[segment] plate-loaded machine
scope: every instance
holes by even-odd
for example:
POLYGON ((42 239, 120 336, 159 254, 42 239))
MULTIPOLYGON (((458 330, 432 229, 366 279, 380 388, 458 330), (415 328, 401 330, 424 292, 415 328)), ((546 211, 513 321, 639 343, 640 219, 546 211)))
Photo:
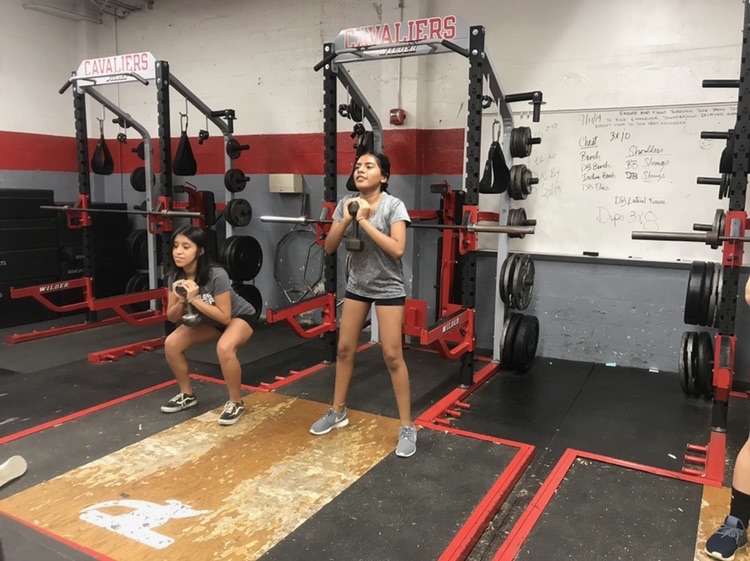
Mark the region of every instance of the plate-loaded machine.
MULTIPOLYGON (((262 216, 260 220, 270 222, 315 223, 318 231, 318 242, 323 245, 337 201, 337 87, 339 80, 350 95, 348 115, 359 113, 371 126, 371 133, 355 125, 355 134, 360 137, 359 145, 378 151, 383 150, 383 130, 377 115, 345 68, 346 63, 421 55, 457 53, 470 60, 463 191, 454 191, 442 184, 435 187, 443 198, 443 211, 410 211, 415 227, 435 228, 444 232, 445 259, 455 259, 457 252, 463 256, 459 273, 461 280, 461 304, 450 302, 454 271, 452 266, 444 267, 447 273, 441 276, 441 285, 438 322, 430 326, 426 324, 427 303, 413 299, 406 299, 404 334, 417 337, 422 345, 434 344, 443 357, 453 359, 461 358, 460 385, 468 388, 474 381, 476 262, 477 233, 488 233, 524 235, 534 233, 534 225, 488 225, 479 222, 500 220, 498 214, 480 212, 478 208, 482 111, 488 100, 483 94, 483 81, 487 78, 492 102, 496 102, 502 123, 503 139, 498 144, 504 160, 506 183, 498 193, 505 191, 509 177, 506 162, 511 161, 511 134, 513 119, 507 102, 530 100, 534 106, 534 121, 539 121, 542 92, 505 95, 495 74, 484 44, 486 32, 482 26, 469 27, 454 15, 341 31, 334 42, 323 45, 324 59, 313 68, 317 71, 324 69, 324 145, 325 155, 323 208, 319 219, 262 216), (438 219, 441 223, 433 224, 416 221, 438 219)), ((324 332, 330 343, 330 359, 335 359, 335 297, 337 282, 336 256, 325 256, 325 294, 267 314, 269 322, 286 320, 303 336, 314 336, 324 332), (305 333, 294 318, 302 312, 323 308, 323 323, 305 333)), ((501 327, 504 310, 502 302, 498 297, 495 312, 501 327)), ((499 341, 501 329, 496 328, 494 358, 499 361, 499 341)), ((497 258, 505 257, 507 245, 502 243, 497 258)), ((373 339, 377 341, 377 325, 373 322, 373 339)), ((500 367, 496 362, 489 367, 494 372, 500 367)), ((528 137, 529 144, 539 141, 528 137)))
MULTIPOLYGON (((166 289, 159 287, 163 274, 157 262, 156 234, 163 234, 161 252, 170 251, 169 233, 174 230, 174 218, 190 218, 197 227, 208 228, 206 216, 216 211, 212 198, 196 196, 187 189, 192 203, 173 203, 172 162, 169 86, 173 88, 196 108, 223 133, 226 145, 226 167, 225 184, 229 184, 227 178, 238 170, 232 170, 232 162, 245 147, 232 138, 235 114, 233 109, 213 111, 169 72, 168 61, 156 61, 151 53, 145 52, 83 61, 79 67, 59 90, 62 95, 72 84, 73 90, 79 188, 78 201, 74 206, 44 207, 66 213, 68 228, 81 230, 83 247, 83 277, 52 284, 10 290, 13 298, 32 297, 51 310, 58 312, 86 311, 87 321, 81 324, 59 327, 6 338, 6 342, 14 343, 92 328, 123 320, 134 325, 149 325, 165 321, 164 306, 167 296, 166 289), (85 95, 90 96, 118 117, 114 120, 126 128, 133 128, 143 139, 137 151, 144 161, 145 208, 137 210, 102 209, 90 208, 91 191, 85 95), (91 215, 95 213, 122 213, 146 216, 148 232, 148 264, 149 290, 97 300, 93 296, 93 288, 91 215), (160 183, 159 194, 155 195, 152 155, 152 140, 146 128, 97 90, 94 86, 135 81, 147 85, 152 81, 156 84, 159 143, 160 183), (77 288, 83 290, 83 301, 59 306, 49 300, 49 294, 77 288), (96 312, 111 309, 118 317, 98 321, 96 312), (132 310, 150 301, 152 309, 144 312, 132 310)), ((91 360, 108 360, 161 346, 163 338, 90 355, 91 360)), ((232 235, 232 226, 227 222, 227 237, 232 235)), ((227 200, 237 191, 227 189, 227 200)))

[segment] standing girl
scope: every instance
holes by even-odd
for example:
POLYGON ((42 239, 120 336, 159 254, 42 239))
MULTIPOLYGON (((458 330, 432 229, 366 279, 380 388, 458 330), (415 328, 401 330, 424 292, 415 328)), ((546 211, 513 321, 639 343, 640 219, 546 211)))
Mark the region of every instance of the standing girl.
POLYGON ((178 383, 181 392, 160 408, 164 413, 174 413, 193 406, 197 404, 189 374, 185 351, 195 344, 218 339, 216 351, 229 394, 229 398, 218 420, 220 425, 231 425, 237 422, 245 411, 241 396, 241 365, 237 357, 237 351, 253 334, 251 323, 255 313, 254 307, 237 294, 232 288, 227 272, 221 267, 211 262, 206 250, 207 238, 205 231, 192 226, 185 226, 176 230, 172 237, 172 265, 168 274, 167 284, 169 295, 166 315, 168 320, 180 324, 166 339, 164 347, 168 364, 178 383), (187 304, 199 318, 188 325, 180 321, 188 310, 187 304))
POLYGON ((402 201, 386 192, 390 171, 390 163, 386 155, 368 152, 359 157, 355 165, 353 176, 359 195, 346 197, 339 202, 333 216, 333 223, 325 242, 325 252, 333 254, 356 219, 364 246, 364 250, 349 253, 350 265, 338 338, 333 404, 326 414, 312 425, 310 431, 316 435, 326 434, 334 428, 341 428, 349 423, 345 405, 354 366, 354 358, 360 334, 373 302, 380 328, 380 340, 385 363, 390 373, 401 423, 396 451, 398 457, 409 457, 416 452, 417 432, 411 421, 409 376, 402 349, 402 329, 405 299, 405 285, 401 258, 405 250, 407 225, 410 221, 405 205, 402 201), (349 206, 354 200, 360 205, 355 218, 350 215, 349 206))

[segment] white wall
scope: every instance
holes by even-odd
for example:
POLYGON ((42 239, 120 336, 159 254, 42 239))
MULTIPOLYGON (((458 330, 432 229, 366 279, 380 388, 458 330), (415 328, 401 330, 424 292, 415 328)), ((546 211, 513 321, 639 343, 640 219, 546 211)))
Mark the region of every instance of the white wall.
MULTIPOLYGON (((171 65, 172 73, 212 107, 233 107, 238 111, 238 134, 312 132, 321 131, 321 76, 311 68, 321 58, 323 42, 331 41, 341 28, 402 20, 398 0, 380 2, 244 0, 156 0, 153 9, 134 13, 122 21, 105 16, 103 25, 76 22, 24 9, 22 0, 0 2, 0 16, 5 23, 0 42, 4 56, 0 71, 0 97, 5 102, 0 124, 2 130, 72 135, 70 100, 56 91, 83 58, 147 50, 171 65)), ((666 104, 737 99, 734 90, 704 90, 700 86, 701 79, 738 77, 742 16, 740 0, 567 0, 563 2, 548 0, 404 0, 403 19, 453 13, 487 28, 488 49, 506 92, 543 89, 548 109, 666 104)), ((402 104, 409 115, 407 126, 425 128, 462 127, 465 123, 462 105, 465 101, 466 63, 457 55, 403 59, 400 81, 398 60, 348 66, 387 124, 387 110, 396 106, 400 82, 402 104)), ((118 94, 105 88, 105 95, 119 102, 145 124, 154 122, 153 89, 127 83, 118 94)))
POLYGON ((74 136, 72 99, 70 95, 59 95, 58 91, 77 67, 81 58, 79 47, 84 36, 87 23, 80 23, 23 8, 24 0, 6 0, 0 3, 0 19, 3 23, 0 38, 0 97, 3 109, 0 113, 0 130, 74 136))

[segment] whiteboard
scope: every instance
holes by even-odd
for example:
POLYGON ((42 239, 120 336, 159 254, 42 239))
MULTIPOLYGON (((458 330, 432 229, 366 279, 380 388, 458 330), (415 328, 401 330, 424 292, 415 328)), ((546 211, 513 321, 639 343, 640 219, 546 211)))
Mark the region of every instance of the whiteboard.
POLYGON ((514 160, 514 164, 524 163, 540 181, 526 200, 510 202, 511 208, 524 208, 528 218, 537 220, 536 233, 521 240, 509 239, 509 250, 560 255, 595 255, 602 258, 640 259, 664 262, 720 259, 720 252, 700 242, 674 242, 631 240, 631 231, 693 232, 693 223, 712 224, 716 208, 727 209, 727 199, 718 200, 719 186, 696 184, 697 177, 719 177, 719 160, 726 141, 700 139, 701 131, 726 131, 735 125, 737 104, 714 104, 585 110, 543 111, 540 122, 532 122, 530 113, 515 115, 514 126, 530 126, 533 136, 542 138, 541 144, 534 145, 530 157, 514 160))

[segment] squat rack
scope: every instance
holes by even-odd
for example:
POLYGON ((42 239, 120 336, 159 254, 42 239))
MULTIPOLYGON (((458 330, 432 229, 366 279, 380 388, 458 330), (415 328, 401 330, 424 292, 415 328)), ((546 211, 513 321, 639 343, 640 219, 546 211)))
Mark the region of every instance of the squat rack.
POLYGON ((747 392, 747 381, 739 383, 734 380, 736 343, 735 326, 740 270, 743 261, 744 243, 750 241, 745 234, 750 225, 745 207, 750 166, 750 83, 747 79, 750 75, 750 0, 743 0, 744 8, 743 38, 741 56, 740 79, 724 80, 703 80, 703 88, 738 88, 737 116, 734 127, 727 132, 703 131, 701 138, 725 139, 731 158, 731 172, 724 172, 721 180, 699 178, 698 183, 722 185, 722 190, 726 188, 728 196, 728 212, 718 211, 713 225, 694 225, 692 230, 702 230, 706 233, 633 231, 631 235, 632 239, 695 242, 704 242, 714 249, 722 247, 721 275, 722 280, 717 302, 716 329, 711 383, 715 391, 713 396, 710 440, 707 446, 689 445, 686 461, 701 468, 683 468, 683 472, 722 482, 724 476, 729 397, 732 389, 747 392))
MULTIPOLYGON (((172 162, 169 89, 170 85, 220 130, 225 140, 225 169, 232 169, 231 145, 235 156, 247 147, 241 146, 232 138, 235 113, 233 109, 213 111, 170 72, 168 61, 157 61, 149 51, 85 60, 58 91, 63 95, 72 84, 76 140, 79 193, 75 206, 49 207, 67 214, 68 227, 81 229, 83 249, 83 278, 81 282, 69 281, 11 291, 12 297, 33 297, 50 309, 57 311, 86 310, 87 318, 86 324, 38 332, 14 342, 96 327, 112 321, 97 322, 97 312, 106 309, 115 311, 121 319, 139 325, 165 320, 163 314, 155 310, 145 319, 142 314, 129 314, 122 306, 156 299, 158 309, 163 308, 162 290, 158 290, 163 275, 161 270, 157 276, 157 249, 155 243, 155 234, 172 232, 174 218, 204 218, 201 213, 184 211, 182 205, 173 205, 172 162), (143 144, 147 209, 138 210, 90 209, 91 189, 85 95, 90 96, 118 118, 114 120, 125 128, 133 128, 141 136, 143 144), (108 298, 97 304, 91 290, 91 280, 93 276, 91 212, 111 212, 146 215, 148 229, 149 290, 137 296, 133 294, 108 298), (153 80, 157 91, 157 101, 160 185, 158 196, 154 195, 152 153, 152 139, 147 129, 93 86, 124 83, 134 81, 147 85, 153 80), (61 307, 55 305, 46 298, 48 294, 78 287, 84 288, 84 302, 61 307)), ((163 254, 170 251, 169 236, 163 236, 163 254)), ((227 222, 227 237, 232 234, 232 226, 227 222)), ((232 193, 226 189, 226 201, 232 197, 232 193)))
MULTIPOLYGON (((189 102, 220 130, 227 145, 232 139, 235 111, 231 109, 213 111, 169 71, 169 62, 162 60, 157 61, 150 51, 85 60, 60 89, 61 95, 73 84, 79 180, 79 201, 84 209, 83 199, 87 202, 90 196, 90 180, 85 95, 89 95, 116 115, 125 128, 132 126, 143 138, 147 207, 152 210, 156 198, 159 204, 157 213, 147 213, 148 231, 152 234, 173 232, 172 217, 178 215, 168 213, 174 211, 172 200, 173 195, 170 102, 170 86, 189 102), (159 196, 154 198, 152 183, 151 140, 148 131, 120 108, 97 91, 93 86, 124 83, 135 81, 148 85, 152 81, 156 84, 159 155, 159 196)), ((151 289, 156 288, 162 275, 156 276, 156 250, 153 236, 148 239, 149 257, 149 280, 151 289)), ((91 242, 87 231, 84 227, 84 255, 91 242)), ((229 171, 232 167, 232 159, 225 153, 225 169, 229 171)), ((169 251, 169 236, 163 236, 163 251, 169 251)), ((89 265, 84 257, 84 274, 90 274, 89 265)), ((227 236, 232 235, 232 226, 227 223, 227 236)), ((226 190, 226 201, 233 196, 226 190)))
MULTIPOLYGON (((333 42, 324 44, 322 60, 314 66, 315 71, 323 70, 324 118, 324 211, 332 216, 337 200, 337 81, 341 82, 351 97, 363 110, 363 116, 372 126, 374 150, 383 151, 382 128, 376 114, 344 66, 346 63, 448 53, 458 53, 469 60, 467 119, 465 135, 463 189, 465 195, 462 210, 465 224, 476 223, 478 218, 480 159, 482 124, 482 112, 486 99, 483 95, 483 82, 487 80, 492 102, 496 103, 502 127, 502 152, 506 162, 512 161, 510 146, 513 117, 507 103, 519 101, 531 101, 533 105, 533 118, 536 123, 539 119, 542 95, 539 91, 509 95, 504 93, 485 46, 485 30, 483 26, 469 26, 455 15, 444 16, 342 30, 333 42)), ((461 306, 473 317, 476 288, 476 253, 470 250, 464 257, 461 278, 461 306)), ((460 386, 472 385, 474 375, 474 346, 472 341, 470 350, 461 355, 460 386)), ((325 255, 325 291, 335 294, 337 285, 336 256, 325 255)), ((499 361, 499 345, 504 308, 498 297, 496 301, 493 358, 499 361)), ((331 358, 335 357, 335 331, 326 334, 331 358)), ((451 323, 450 329, 458 326, 451 323)))

